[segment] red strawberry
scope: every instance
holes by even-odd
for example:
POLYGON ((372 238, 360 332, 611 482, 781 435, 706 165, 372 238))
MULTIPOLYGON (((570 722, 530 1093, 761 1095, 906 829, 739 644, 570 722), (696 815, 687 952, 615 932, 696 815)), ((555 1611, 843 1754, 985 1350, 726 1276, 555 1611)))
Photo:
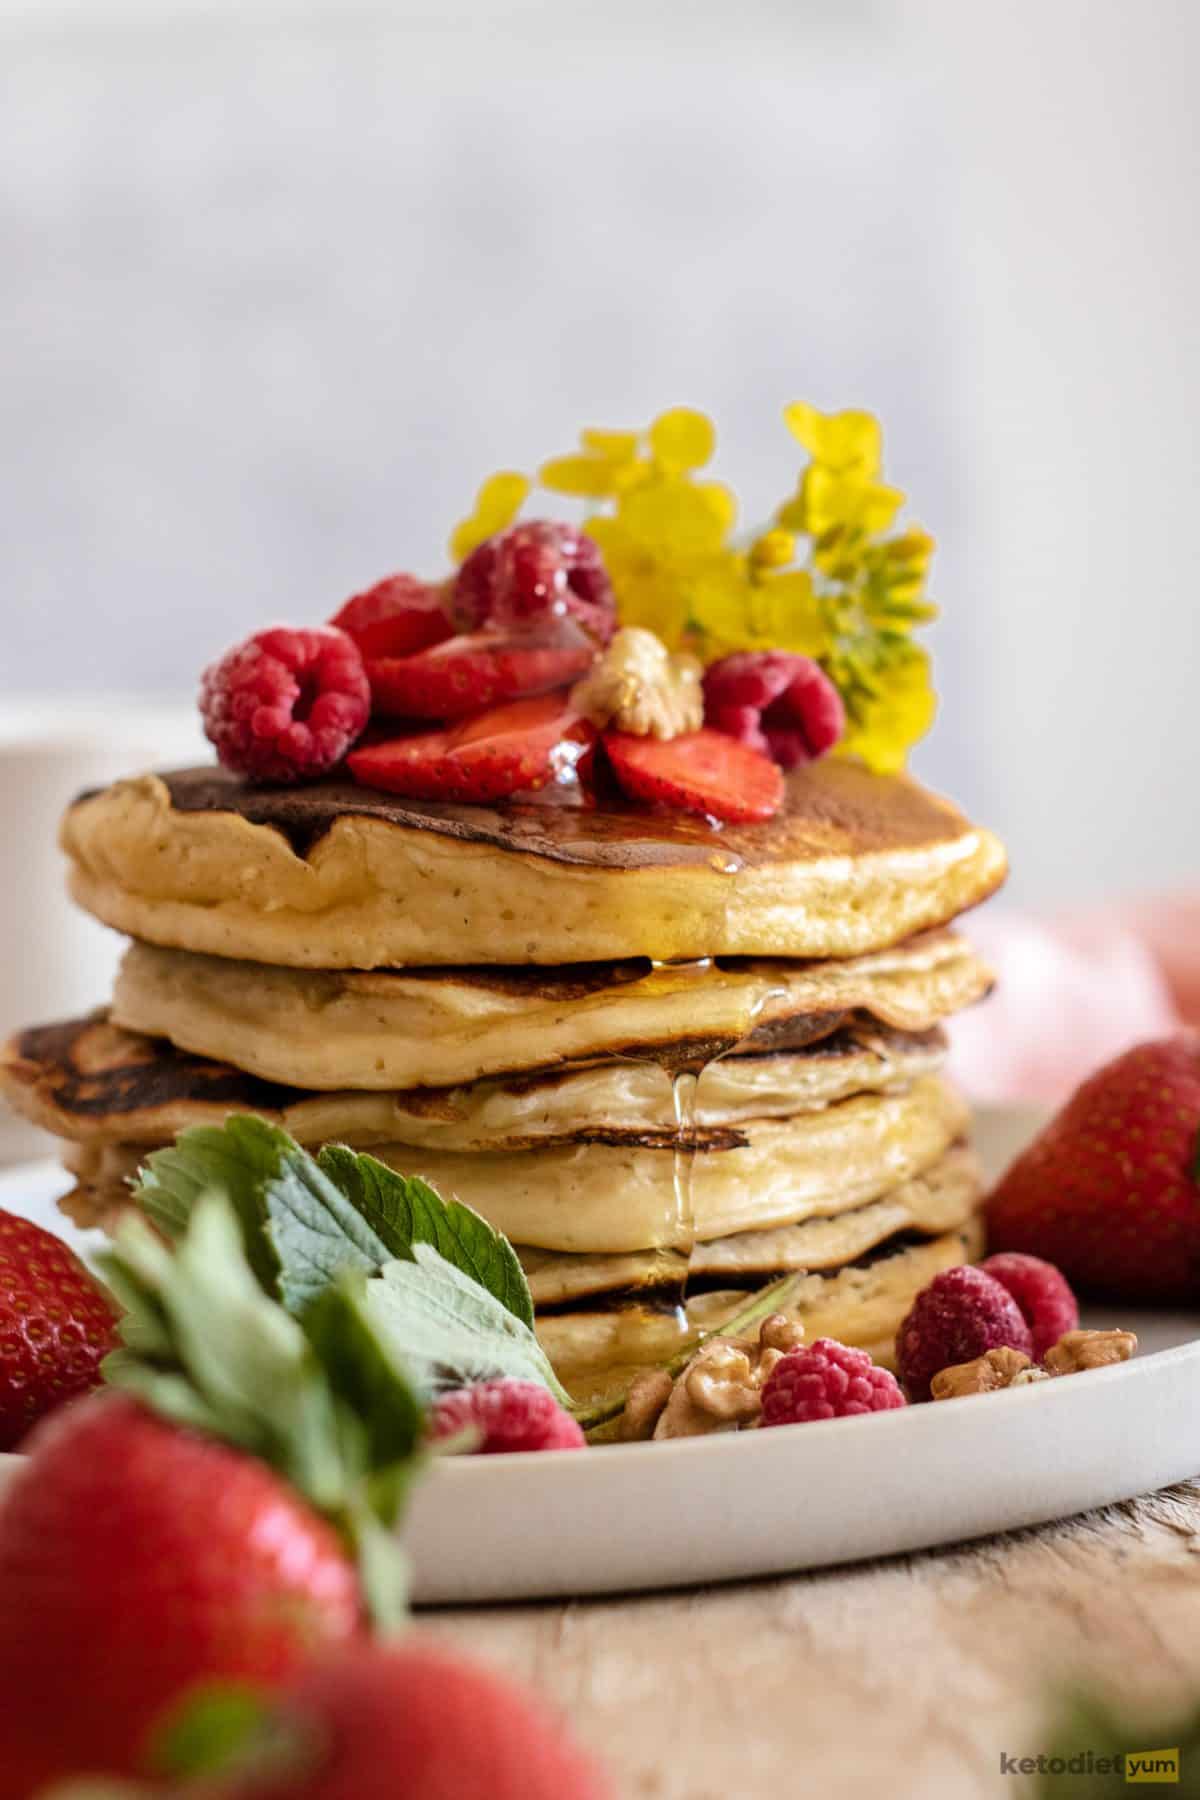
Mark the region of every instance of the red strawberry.
POLYGON ((221 1787, 221 1800, 564 1800, 606 1800, 612 1789, 589 1759, 567 1739, 558 1724, 516 1685, 417 1639, 392 1649, 365 1645, 323 1657, 304 1670, 267 1713, 263 1723, 262 1753, 248 1756, 252 1772, 221 1787))
POLYGON ((1090 1076, 1055 1119, 1005 1173, 989 1203, 989 1241, 992 1249, 1025 1251, 1056 1264, 1076 1286, 1130 1301, 1196 1302, 1200 1294, 1200 1036, 1194 1032, 1135 1047, 1090 1076))
POLYGON ((593 726, 574 712, 566 695, 559 693, 525 699, 484 713, 451 728, 386 740, 354 752, 348 760, 351 772, 359 782, 415 798, 483 803, 546 786, 550 781, 575 782, 586 769, 596 737, 593 726))
POLYGON ((446 610, 444 589, 407 574, 395 574, 347 600, 330 622, 353 639, 365 658, 409 656, 449 637, 453 629, 446 610))
POLYGON ((573 633, 555 641, 541 641, 486 632, 455 637, 413 656, 372 658, 367 665, 375 710, 398 717, 444 721, 462 718, 513 700, 566 686, 586 671, 595 656, 594 647, 573 633))
POLYGON ((182 1689, 209 1676, 274 1684, 287 1677, 322 1644, 355 1636, 363 1627, 357 1574, 335 1532, 256 1458, 163 1421, 132 1399, 111 1392, 77 1403, 40 1428, 30 1441, 30 1460, 14 1479, 0 1507, 0 1692, 4 1697, 1 1795, 25 1795, 70 1772, 136 1773, 151 1724, 182 1689))
POLYGON ((66 1244, 30 1221, 0 1210, 0 1451, 12 1450, 37 1420, 60 1404, 98 1385, 100 1361, 116 1346, 114 1311, 107 1297, 66 1244))
POLYGON ((621 789, 635 798, 733 823, 764 821, 776 814, 785 793, 781 770, 771 759, 719 731, 707 727, 666 741, 614 731, 605 732, 603 742, 621 789))

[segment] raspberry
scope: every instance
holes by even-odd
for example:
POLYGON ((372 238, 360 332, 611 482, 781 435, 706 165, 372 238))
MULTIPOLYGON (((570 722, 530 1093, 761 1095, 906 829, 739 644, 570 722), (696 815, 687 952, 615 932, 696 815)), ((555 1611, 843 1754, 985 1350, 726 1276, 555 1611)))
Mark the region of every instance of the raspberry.
POLYGON ((1032 1333, 1034 1358, 1038 1361, 1066 1333, 1079 1327, 1079 1309, 1075 1296, 1065 1277, 1053 1264, 1032 1255, 1012 1252, 999 1253, 987 1258, 978 1266, 1005 1288, 1016 1302, 1032 1333))
POLYGON ((202 678, 199 704, 205 728, 223 766, 260 781, 296 782, 314 778, 335 767, 365 728, 370 714, 370 688, 360 652, 352 640, 340 629, 275 627, 255 634, 208 668, 202 678))
POLYGON ((764 1384, 760 1425, 767 1427, 890 1410, 907 1404, 894 1375, 874 1363, 866 1352, 824 1337, 783 1355, 764 1384))
POLYGON ((470 1430, 482 1433, 482 1441, 473 1447, 479 1454, 582 1448, 586 1442, 580 1426, 554 1399, 548 1390, 536 1382, 501 1378, 450 1392, 435 1399, 429 1436, 436 1441, 470 1430))
POLYGON ((598 644, 606 644, 616 628, 615 604, 609 579, 598 548, 592 539, 569 524, 532 520, 485 541, 463 563, 455 583, 451 606, 460 630, 473 632, 486 623, 507 628, 542 626, 550 622, 572 620, 598 644))
POLYGON ((896 1340, 896 1357, 901 1379, 911 1401, 928 1400, 933 1376, 948 1367, 973 1360, 991 1349, 1006 1346, 1031 1356, 1034 1341, 1016 1300, 1001 1283, 977 1267, 965 1265, 943 1271, 920 1293, 900 1327, 896 1340))
POLYGON ((837 744, 845 729, 845 713, 839 691, 817 663, 802 655, 775 651, 734 653, 709 666, 704 679, 706 724, 771 757, 786 769, 817 759, 837 744))

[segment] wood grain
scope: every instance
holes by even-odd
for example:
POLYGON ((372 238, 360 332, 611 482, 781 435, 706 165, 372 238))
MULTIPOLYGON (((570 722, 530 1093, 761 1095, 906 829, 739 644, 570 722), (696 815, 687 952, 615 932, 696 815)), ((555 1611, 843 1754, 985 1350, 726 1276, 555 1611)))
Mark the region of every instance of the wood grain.
POLYGON ((1163 1712, 1200 1697, 1200 1483, 1195 1482, 1064 1523, 950 1550, 792 1578, 663 1596, 425 1613, 424 1627, 529 1683, 564 1711, 613 1772, 620 1794, 666 1800, 729 1800, 748 1796, 947 1800, 1019 1799, 1026 1784, 1000 1770, 1001 1751, 1026 1756, 1048 1748, 1047 1730, 1059 1691, 1078 1682, 1163 1712))

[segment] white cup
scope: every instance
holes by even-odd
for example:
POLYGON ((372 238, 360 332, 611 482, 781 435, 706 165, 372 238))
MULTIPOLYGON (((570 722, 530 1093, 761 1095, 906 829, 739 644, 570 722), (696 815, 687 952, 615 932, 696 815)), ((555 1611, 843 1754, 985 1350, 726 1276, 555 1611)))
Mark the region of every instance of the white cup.
MULTIPOLYGON (((179 767, 209 758, 194 704, 160 705, 116 695, 84 701, 62 696, 0 702, 0 1038, 26 1025, 79 1015, 107 1001, 123 940, 73 907, 65 890, 65 863, 57 847, 58 824, 64 808, 79 791, 149 768, 179 767)), ((0 1162, 52 1149, 52 1141, 6 1111, 0 1101, 0 1162)))

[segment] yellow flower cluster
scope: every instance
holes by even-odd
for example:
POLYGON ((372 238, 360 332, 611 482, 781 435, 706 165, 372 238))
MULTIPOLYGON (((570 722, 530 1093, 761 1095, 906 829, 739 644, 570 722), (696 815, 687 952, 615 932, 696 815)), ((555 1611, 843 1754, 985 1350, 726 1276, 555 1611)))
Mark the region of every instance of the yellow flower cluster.
MULTIPOLYGON (((847 709, 848 731, 840 749, 885 772, 903 767, 907 749, 927 731, 936 709, 928 656, 911 634, 937 614, 923 594, 934 541, 919 527, 891 530, 906 496, 882 482, 882 432, 873 416, 856 410, 827 415, 799 402, 785 409, 785 422, 810 456, 793 495, 778 508, 767 529, 745 543, 736 540, 737 502, 727 487, 701 474, 712 459, 716 440, 712 423, 700 412, 677 407, 657 417, 645 432, 584 430, 578 451, 552 459, 538 471, 543 488, 598 504, 583 525, 602 550, 624 623, 653 630, 672 650, 689 649, 706 661, 739 649, 782 649, 814 656, 838 686, 847 709)), ((483 483, 471 516, 457 527, 450 544, 456 560, 514 520, 533 486, 525 477, 506 471, 483 483)))

